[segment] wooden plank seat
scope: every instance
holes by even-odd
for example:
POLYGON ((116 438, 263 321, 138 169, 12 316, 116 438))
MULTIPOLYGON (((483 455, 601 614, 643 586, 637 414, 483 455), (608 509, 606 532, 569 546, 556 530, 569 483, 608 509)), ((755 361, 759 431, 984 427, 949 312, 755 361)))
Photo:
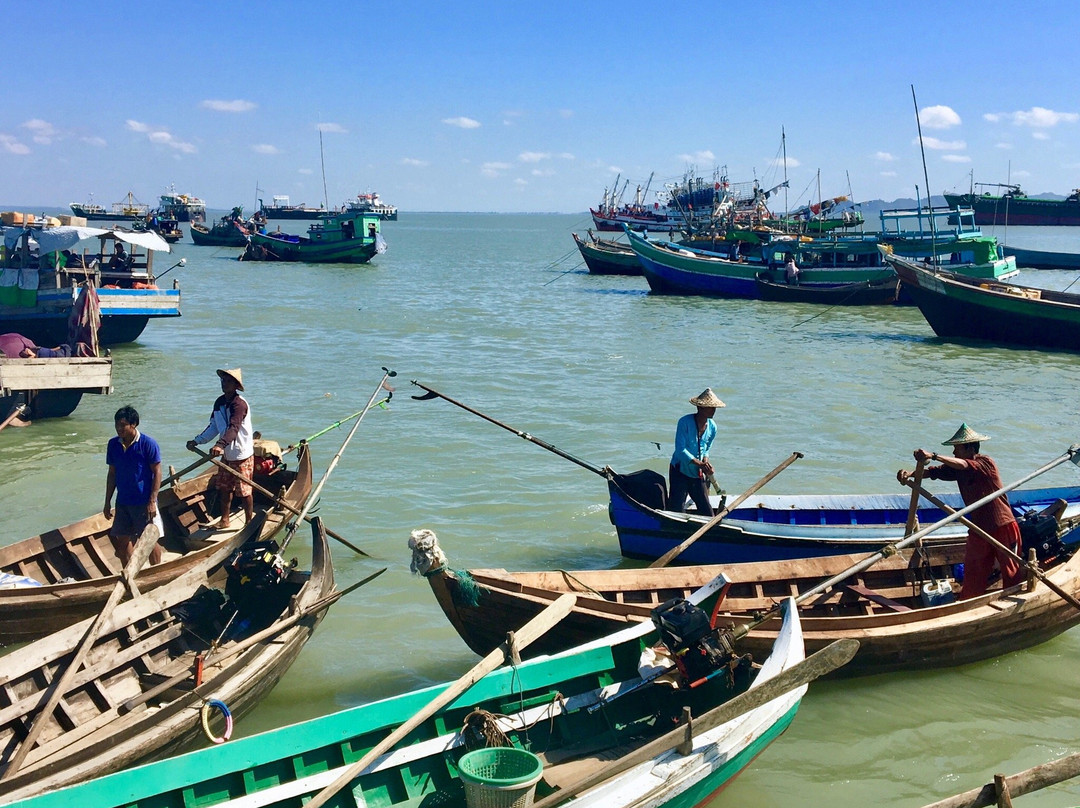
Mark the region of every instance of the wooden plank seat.
POLYGON ((886 608, 896 612, 902 612, 911 611, 911 608, 892 599, 880 593, 858 584, 849 584, 844 588, 856 594, 861 597, 886 608))

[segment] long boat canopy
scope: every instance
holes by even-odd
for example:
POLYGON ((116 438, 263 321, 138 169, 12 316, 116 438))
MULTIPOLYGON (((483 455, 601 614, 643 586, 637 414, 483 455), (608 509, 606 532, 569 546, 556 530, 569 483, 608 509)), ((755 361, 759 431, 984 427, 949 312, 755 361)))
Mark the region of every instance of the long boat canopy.
POLYGON ((13 227, 5 228, 3 232, 5 246, 10 250, 15 248, 24 233, 29 232, 32 240, 37 243, 42 253, 54 252, 68 249, 81 241, 111 233, 116 238, 127 243, 143 247, 149 250, 171 252, 171 246, 157 234, 152 232, 135 232, 76 226, 61 226, 44 229, 13 227))

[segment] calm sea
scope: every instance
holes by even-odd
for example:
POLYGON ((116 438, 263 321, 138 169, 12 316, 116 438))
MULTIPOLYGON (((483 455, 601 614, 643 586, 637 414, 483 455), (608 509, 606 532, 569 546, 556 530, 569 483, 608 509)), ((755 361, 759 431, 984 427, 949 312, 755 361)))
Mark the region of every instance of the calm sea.
MULTIPOLYGON (((235 250, 180 244, 156 263, 159 272, 182 256, 189 262, 170 273, 181 281, 183 318, 151 322, 138 344, 115 348, 114 395, 85 397, 72 417, 1 432, 3 541, 13 541, 86 516, 102 506, 105 479, 104 450, 118 406, 134 404, 171 465, 180 468, 194 459, 183 444, 203 428, 219 386, 214 369, 241 367, 257 429, 286 445, 362 408, 387 367, 397 372, 392 403, 367 415, 323 490, 318 515, 374 558, 334 545, 337 576, 342 586, 386 565, 389 572, 337 604, 281 684, 236 730, 246 735, 458 676, 476 661, 440 612, 424 580, 409 575, 408 533, 419 526, 435 529, 453 567, 597 568, 621 563, 602 478, 443 401, 415 402, 413 378, 596 466, 666 470, 676 418, 692 409, 686 399, 711 385, 728 405, 716 415, 721 437, 713 457, 728 492, 742 491, 795 450, 806 454, 766 489, 775 493, 897 492, 894 475, 917 446, 935 447, 964 421, 994 438, 987 446, 1008 481, 1032 472, 1080 440, 1074 387, 1080 366, 1078 355, 945 343, 936 339, 916 308, 845 308, 650 296, 643 278, 594 277, 582 268, 569 233, 590 226, 584 215, 405 214, 382 229, 390 250, 365 267, 238 263, 235 250)), ((1080 632, 1027 651, 957 669, 889 675, 812 686, 793 725, 713 805, 916 806, 1078 750, 1080 632)), ((1004 238, 1013 246, 1080 251, 1080 231, 1013 227, 1004 238)), ((1080 782, 1027 797, 1024 806, 1060 806, 1080 803, 1080 782)), ((317 475, 322 475, 347 434, 346 426, 312 443, 317 475)), ((1063 289, 1075 279, 1068 273, 1030 271, 1019 282, 1063 289)), ((1034 484, 1078 485, 1080 472, 1068 463, 1034 484)), ((305 563, 307 542, 290 545, 305 563)))

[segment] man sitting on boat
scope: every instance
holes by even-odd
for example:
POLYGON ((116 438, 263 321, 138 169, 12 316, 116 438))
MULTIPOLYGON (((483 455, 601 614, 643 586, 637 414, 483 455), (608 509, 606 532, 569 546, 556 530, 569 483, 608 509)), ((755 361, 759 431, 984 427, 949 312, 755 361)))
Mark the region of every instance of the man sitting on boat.
POLYGON ((697 407, 697 411, 680 418, 677 424, 674 449, 669 468, 669 509, 682 512, 688 495, 702 515, 713 517, 713 510, 708 497, 708 482, 713 479, 714 469, 707 455, 716 437, 717 429, 712 417, 718 408, 726 406, 709 387, 688 401, 697 407))
POLYGON ((115 271, 122 271, 128 269, 130 265, 130 257, 127 253, 122 241, 116 238, 114 245, 114 252, 109 262, 108 269, 115 271))
MULTIPOLYGON (((964 422, 951 438, 941 444, 953 446, 953 457, 947 457, 918 448, 913 452, 917 462, 935 461, 941 464, 925 469, 925 477, 932 479, 956 480, 964 504, 970 504, 1004 487, 995 462, 988 456, 980 454, 981 442, 990 438, 973 431, 964 422)), ((976 598, 987 590, 995 558, 1001 571, 1003 588, 1007 588, 1024 582, 1020 566, 1014 558, 995 547, 971 530, 965 544, 964 577, 960 599, 976 598)), ((1006 494, 1001 495, 969 514, 969 519, 1006 547, 1019 555, 1021 548, 1021 533, 1006 494)), ((912 476, 912 472, 902 469, 897 472, 898 481, 906 485, 912 476)))

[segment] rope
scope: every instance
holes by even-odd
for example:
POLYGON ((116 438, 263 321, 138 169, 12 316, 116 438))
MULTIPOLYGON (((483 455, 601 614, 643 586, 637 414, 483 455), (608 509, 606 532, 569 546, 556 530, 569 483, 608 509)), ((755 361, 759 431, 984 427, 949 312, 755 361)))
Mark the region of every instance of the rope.
POLYGON ((478 749, 498 747, 513 747, 510 737, 499 727, 499 720, 508 716, 492 713, 482 709, 478 709, 471 712, 465 717, 461 732, 464 745, 470 751, 478 749))
POLYGON ((563 569, 558 569, 556 570, 567 578, 580 586, 585 590, 593 594, 602 599, 604 599, 602 594, 576 577, 571 573, 563 569))
POLYGON ((451 594, 456 605, 472 608, 478 607, 484 590, 466 570, 455 570, 448 567, 448 560, 438 543, 437 535, 429 529, 418 529, 413 531, 407 544, 412 551, 410 566, 411 573, 428 577, 445 571, 453 575, 459 584, 451 594))
POLYGON ((234 725, 232 715, 225 703, 217 699, 209 699, 202 706, 200 712, 202 728, 208 739, 215 744, 220 744, 228 741, 231 737, 234 725), (225 730, 221 736, 215 736, 209 726, 210 717, 212 709, 217 709, 225 719, 225 730))

